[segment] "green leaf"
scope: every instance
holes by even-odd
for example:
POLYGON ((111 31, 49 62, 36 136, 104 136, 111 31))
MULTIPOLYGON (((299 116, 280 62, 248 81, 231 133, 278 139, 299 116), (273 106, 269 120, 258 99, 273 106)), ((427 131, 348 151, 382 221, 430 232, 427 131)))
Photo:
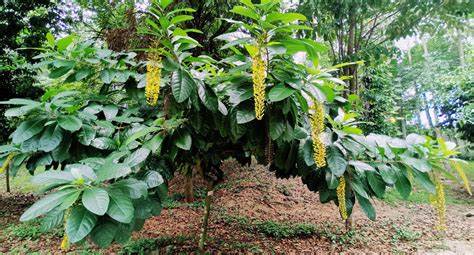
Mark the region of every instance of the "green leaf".
POLYGON ((140 148, 136 150, 124 160, 124 164, 126 164, 131 167, 134 167, 138 165, 147 159, 150 154, 150 150, 146 148, 140 148))
POLYGON ((172 0, 160 0, 159 2, 161 7, 164 9, 165 9, 174 1, 172 0))
POLYGON ((313 150, 312 141, 311 139, 307 139, 304 143, 303 148, 303 158, 307 166, 313 166, 315 163, 313 155, 313 150))
POLYGON ((396 183, 397 179, 397 175, 396 171, 384 164, 377 164, 377 167, 381 176, 385 183, 392 185, 396 183))
POLYGON ((55 208, 55 209, 49 212, 43 217, 41 227, 41 231, 44 232, 48 231, 64 223, 64 211, 58 207, 55 208))
POLYGON ((104 215, 106 212, 108 208, 109 202, 109 196, 106 190, 99 188, 92 187, 90 188, 85 190, 82 197, 82 203, 85 208, 91 212, 97 215, 104 215))
POLYGON ((329 189, 336 189, 339 183, 339 180, 337 176, 329 171, 326 171, 325 178, 326 178, 326 182, 328 186, 329 189))
POLYGON ((107 105, 103 108, 103 112, 105 116, 106 120, 110 120, 116 117, 116 116, 118 112, 118 107, 115 105, 109 104, 111 105, 107 105))
POLYGON ((177 71, 172 73, 171 81, 171 85, 172 91, 174 97, 178 103, 181 103, 188 99, 192 92, 195 85, 195 82, 189 74, 189 73, 182 69, 180 69, 177 71))
POLYGON ((55 125, 51 125, 47 127, 46 127, 41 136, 39 143, 40 149, 46 152, 48 152, 52 151, 58 147, 61 142, 63 138, 63 133, 60 127, 55 125))
POLYGON ((129 192, 131 198, 133 199, 137 199, 148 195, 148 186, 146 182, 145 181, 141 181, 131 178, 127 179, 123 179, 113 185, 120 187, 125 187, 129 192))
POLYGON ((255 113, 254 109, 247 107, 239 107, 239 108, 236 113, 236 119, 238 124, 244 124, 253 121, 255 118, 255 113))
POLYGON ((187 15, 178 15, 180 16, 176 16, 171 19, 170 24, 175 24, 186 21, 194 19, 193 18, 193 16, 187 15))
POLYGON ((123 177, 131 173, 131 169, 128 165, 121 163, 117 163, 115 164, 105 164, 96 172, 98 179, 98 181, 101 181, 123 177))
POLYGON ((103 150, 111 150, 116 148, 117 146, 115 142, 111 138, 105 137, 101 137, 93 139, 90 145, 96 148, 103 150))
POLYGON ((124 144, 125 146, 129 144, 137 139, 146 135, 152 132, 155 132, 162 129, 158 127, 146 127, 135 133, 129 137, 127 139, 124 144))
POLYGON ((42 131, 46 122, 46 119, 42 118, 34 118, 36 119, 32 119, 22 122, 18 127, 12 134, 12 142, 15 144, 19 144, 27 140, 42 131))
POLYGON ((334 146, 329 146, 327 152, 327 160, 328 166, 332 173, 338 177, 342 176, 346 170, 348 164, 347 162, 338 148, 334 146))
POLYGON ((356 170, 360 172, 369 171, 375 171, 375 168, 374 168, 370 165, 364 162, 355 160, 350 160, 348 163, 353 166, 356 170))
POLYGON ((293 89, 284 85, 285 84, 279 84, 275 86, 269 91, 268 97, 271 102, 277 102, 282 100, 285 99, 290 96, 297 91, 293 89))
POLYGON ((413 158, 404 154, 400 155, 400 159, 401 159, 403 163, 410 167, 412 167, 421 172, 427 172, 431 170, 431 167, 428 161, 424 159, 421 159, 413 158))
POLYGON ((99 246, 99 247, 104 248, 110 245, 114 239, 117 230, 117 226, 114 223, 107 221, 96 226, 90 235, 93 242, 99 246))
MULTIPOLYGON (((285 122, 283 118, 280 118, 280 116, 275 114, 270 114, 270 136, 272 140, 276 140, 277 139, 285 132, 286 126, 285 122)), ((253 111, 251 115, 255 116, 253 111)), ((239 118, 237 114, 237 119, 239 118)))
POLYGON ((67 36, 58 40, 56 44, 57 45, 57 49, 58 51, 62 51, 66 49, 72 42, 75 37, 76 36, 67 36))
POLYGON ((385 194, 385 188, 386 186, 382 178, 374 172, 367 172, 366 174, 369 185, 374 192, 378 198, 383 198, 384 194, 385 194))
POLYGON ((90 126, 88 125, 83 125, 81 130, 78 135, 79 141, 80 143, 84 145, 89 146, 94 138, 95 138, 96 134, 95 130, 90 126))
POLYGON ((268 14, 266 18, 266 21, 271 23, 277 21, 281 21, 284 23, 288 23, 299 20, 305 21, 306 19, 307 18, 303 15, 299 13, 280 13, 275 12, 268 14))
POLYGON ((413 172, 417 181, 428 191, 433 194, 437 191, 436 190, 435 186, 431 180, 431 179, 428 173, 424 172, 419 172, 415 171, 413 172))
POLYGON ((110 200, 108 208, 107 213, 110 217, 120 222, 125 223, 129 223, 132 221, 134 214, 134 208, 131 200, 129 195, 118 189, 110 189, 109 192, 110 200))
POLYGON ((74 116, 68 115, 62 115, 58 117, 58 123, 60 127, 64 129, 69 131, 74 132, 78 130, 82 127, 82 121, 78 118, 74 116))
POLYGON ((101 71, 100 76, 101 79, 103 83, 108 84, 110 84, 114 78, 115 76, 115 72, 111 69, 105 69, 101 71))
POLYGON ((20 221, 27 221, 33 219, 46 213, 52 210, 62 203, 64 198, 78 191, 75 189, 64 189, 47 195, 33 204, 33 205, 24 212, 20 218, 20 221))
POLYGON ((361 207, 365 214, 370 220, 375 221, 376 219, 376 213, 374 208, 369 199, 366 198, 356 193, 356 197, 361 207))
POLYGON ((75 77, 76 81, 79 81, 85 78, 90 75, 91 69, 87 68, 82 68, 76 72, 75 77))
POLYGON ((97 216, 91 213, 85 208, 82 206, 76 206, 72 211, 67 220, 66 231, 70 242, 73 243, 79 242, 83 239, 92 231, 96 224, 97 220, 97 216))
POLYGON ((191 148, 192 142, 192 138, 188 131, 180 129, 175 132, 174 141, 175 146, 176 146, 181 149, 186 150, 190 150, 191 148))
POLYGON ((70 71, 74 66, 63 66, 58 68, 57 68, 51 71, 48 77, 52 79, 57 79, 61 77, 70 71))
POLYGON ((72 182, 76 180, 76 179, 70 172, 54 170, 50 170, 36 175, 32 177, 31 182, 35 184, 42 185, 64 184, 72 182))
POLYGON ((395 184, 396 189, 398 190, 400 194, 404 199, 408 199, 409 196, 411 192, 412 186, 411 188, 411 184, 407 177, 403 174, 398 172, 397 181, 395 184))
POLYGON ((82 192, 82 190, 78 189, 73 193, 65 197, 62 202, 59 208, 65 210, 69 208, 75 204, 82 192))
POLYGON ((49 32, 46 34, 46 38, 49 45, 53 48, 54 48, 55 44, 55 40, 53 35, 49 32))
POLYGON ((148 171, 145 176, 145 181, 149 189, 150 188, 154 188, 164 183, 163 177, 157 172, 155 171, 148 171))
POLYGON ((163 134, 159 133, 157 135, 153 136, 153 138, 144 143, 144 147, 148 148, 152 153, 159 153, 160 150, 165 137, 163 134))
POLYGON ((251 18, 255 20, 259 20, 260 16, 254 11, 248 8, 241 6, 235 6, 231 11, 231 12, 244 16, 251 18))

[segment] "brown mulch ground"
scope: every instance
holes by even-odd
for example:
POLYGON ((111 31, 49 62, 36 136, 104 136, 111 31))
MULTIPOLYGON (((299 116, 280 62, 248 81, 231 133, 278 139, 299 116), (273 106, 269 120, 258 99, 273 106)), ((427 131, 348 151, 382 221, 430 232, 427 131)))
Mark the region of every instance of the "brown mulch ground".
MULTIPOLYGON (((212 254, 220 252, 229 253, 264 253, 343 252, 347 253, 396 252, 434 252, 442 250, 454 253, 468 253, 474 251, 474 217, 466 217, 466 213, 474 209, 464 205, 451 205, 447 206, 448 230, 442 237, 434 231, 435 216, 429 205, 409 204, 394 206, 376 201, 377 221, 373 222, 367 219, 357 207, 353 215, 355 230, 347 233, 344 229, 344 225, 334 204, 320 204, 318 195, 307 190, 299 178, 292 178, 287 180, 277 179, 262 166, 242 167, 233 161, 227 161, 222 165, 226 172, 226 181, 214 192, 213 203, 209 227, 209 240, 207 248, 212 254), (304 237, 279 239, 270 237, 248 227, 248 223, 262 222, 267 220, 292 225, 303 223, 316 225, 317 233, 304 237), (403 240, 407 233, 418 233, 421 235, 413 240, 403 240)), ((153 239, 168 236, 181 238, 180 242, 174 241, 147 253, 165 252, 174 253, 180 252, 195 253, 202 213, 202 208, 182 206, 174 209, 164 209, 161 216, 149 219, 142 230, 133 234, 133 239, 153 239)), ((42 253, 59 253, 60 237, 50 236, 36 240, 17 240, 0 235, 1 252, 25 252, 38 251, 42 253), (19 246, 26 247, 25 250, 18 249, 19 246)), ((34 201, 33 195, 4 195, 0 196, 0 229, 18 221, 18 217, 25 208, 34 201)), ((177 177, 170 184, 170 193, 182 193, 183 178, 177 177)), ((119 253, 122 249, 117 244, 100 253, 119 253)), ((203 181, 195 178, 195 187, 203 187, 203 181)), ((70 251, 84 251, 84 246, 75 246, 70 251)), ((98 251, 93 245, 88 245, 87 252, 98 251)))

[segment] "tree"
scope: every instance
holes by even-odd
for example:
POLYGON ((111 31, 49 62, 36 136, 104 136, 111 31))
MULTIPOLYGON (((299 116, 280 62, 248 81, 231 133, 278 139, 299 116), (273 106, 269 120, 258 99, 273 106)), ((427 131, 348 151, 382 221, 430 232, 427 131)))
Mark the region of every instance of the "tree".
MULTIPOLYGON (((243 163, 249 162, 252 155, 261 163, 265 163, 279 177, 300 176, 310 190, 318 192, 322 202, 335 202, 343 219, 350 217, 354 205, 358 202, 369 219, 376 220, 375 209, 370 201, 370 197, 383 197, 386 187, 394 185, 405 198, 411 193, 412 181, 417 181, 432 193, 442 194, 440 175, 454 176, 444 169, 445 162, 457 161, 455 144, 413 134, 405 140, 379 135, 364 136, 356 120, 357 114, 335 107, 333 103, 341 98, 345 82, 332 76, 335 71, 350 64, 346 63, 327 68, 314 65, 326 47, 308 38, 295 38, 292 31, 311 29, 298 23, 306 19, 302 14, 283 11, 278 0, 267 0, 257 4, 244 0, 231 11, 240 16, 240 20, 227 20, 233 24, 231 32, 219 36, 227 43, 220 49, 232 52, 219 62, 208 56, 192 56, 192 49, 201 45, 182 26, 184 21, 189 20, 193 10, 172 8, 171 1, 163 0, 155 3, 146 20, 147 26, 144 32, 151 36, 153 44, 147 49, 147 61, 139 63, 134 52, 117 52, 93 46, 91 42, 77 42, 69 35, 58 40, 48 34, 48 45, 38 57, 49 78, 65 83, 80 82, 98 91, 74 91, 50 90, 38 101, 23 99, 11 99, 1 103, 16 106, 8 110, 10 115, 22 118, 22 122, 12 134, 11 143, 0 147, 0 161, 18 166, 25 162, 31 173, 39 166, 45 166, 48 171, 35 175, 32 182, 47 185, 48 194, 30 207, 20 218, 25 221, 43 216, 45 229, 65 223, 64 249, 69 242, 76 243, 89 238, 103 248, 113 242, 123 243, 129 239, 132 231, 140 229, 148 217, 159 214, 166 194, 166 177, 184 165, 197 165, 208 184, 199 248, 204 249, 213 187, 224 179, 219 167, 222 160, 231 156, 243 163), (292 60, 296 52, 306 52, 308 59, 302 65, 292 60)), ((444 228, 443 199, 439 196, 440 228, 444 228)))

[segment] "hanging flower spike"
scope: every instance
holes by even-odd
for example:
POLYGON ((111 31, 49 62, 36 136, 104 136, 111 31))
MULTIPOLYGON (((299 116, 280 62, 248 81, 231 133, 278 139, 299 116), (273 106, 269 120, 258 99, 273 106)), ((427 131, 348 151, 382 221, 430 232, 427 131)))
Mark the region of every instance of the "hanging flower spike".
POLYGON ((435 185, 436 191, 435 196, 430 196, 430 199, 431 203, 435 210, 437 214, 437 220, 436 229, 439 231, 445 231, 446 229, 446 214, 445 197, 444 188, 443 184, 439 178, 435 176, 435 185))
POLYGON ((257 120, 261 120, 264 114, 265 94, 265 76, 266 66, 265 61, 262 59, 260 51, 259 53, 252 57, 252 70, 253 90, 254 94, 255 114, 257 120))
POLYGON ((324 129, 324 111, 323 106, 319 101, 314 101, 312 108, 313 112, 310 116, 311 131, 311 135, 313 143, 313 157, 315 162, 318 168, 322 168, 322 167, 326 166, 326 159, 325 161, 326 153, 326 148, 324 143, 322 142, 321 135, 324 129))
POLYGON ((67 251, 69 248, 69 242, 67 234, 65 233, 62 240, 60 247, 62 251, 67 251))
POLYGON ((340 213, 342 218, 345 220, 348 218, 345 200, 345 180, 344 176, 341 176, 339 180, 339 183, 336 190, 340 213))
POLYGON ((152 106, 156 105, 158 100, 161 81, 161 56, 158 49, 157 50, 148 54, 147 72, 146 77, 145 95, 148 104, 152 106))
MULTIPOLYGON (((469 184, 467 177, 464 171, 460 165, 457 161, 450 161, 450 162, 452 166, 456 171, 462 180, 466 189, 470 195, 472 195, 469 184)), ((1 174, 1 170, 0 172, 1 174)))

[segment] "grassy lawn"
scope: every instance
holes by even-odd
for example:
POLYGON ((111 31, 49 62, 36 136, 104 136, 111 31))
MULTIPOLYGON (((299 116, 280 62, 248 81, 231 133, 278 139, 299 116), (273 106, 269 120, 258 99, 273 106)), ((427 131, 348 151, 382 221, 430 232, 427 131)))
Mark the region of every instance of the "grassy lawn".
MULTIPOLYGON (((22 193, 30 192, 34 192, 38 190, 41 186, 37 185, 31 183, 31 178, 32 176, 25 167, 22 167, 18 172, 16 176, 14 177, 10 177, 10 184, 11 192, 24 192, 22 193)), ((6 192, 6 180, 5 173, 1 173, 3 174, 0 174, 0 194, 6 192)), ((36 170, 36 174, 44 171, 44 167, 41 167, 36 170)))
MULTIPOLYGON (((412 192, 408 199, 404 200, 395 188, 392 188, 387 191, 385 196, 384 201, 390 204, 394 205, 402 201, 411 202, 409 203, 425 204, 429 203, 429 197, 430 193, 423 188, 418 185, 414 185, 412 192)), ((474 197, 468 195, 468 194, 464 187, 460 188, 459 186, 451 186, 445 185, 446 203, 449 204, 455 204, 474 205, 474 197)), ((467 164, 461 164, 469 181, 472 190, 472 185, 474 182, 474 162, 470 162, 467 164)))

